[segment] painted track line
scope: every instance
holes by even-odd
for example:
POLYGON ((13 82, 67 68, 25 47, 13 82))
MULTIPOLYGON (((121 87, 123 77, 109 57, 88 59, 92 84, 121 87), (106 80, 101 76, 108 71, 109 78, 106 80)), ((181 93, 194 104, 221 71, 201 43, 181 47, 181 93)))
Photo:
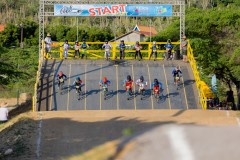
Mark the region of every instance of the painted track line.
POLYGON ((68 93, 67 106, 67 112, 69 109, 69 105, 70 91, 70 87, 71 89, 70 83, 71 69, 71 63, 70 65, 70 69, 68 79, 69 79, 68 82, 68 88, 69 86, 68 93))
POLYGON ((52 82, 51 95, 49 108, 50 112, 52 109, 52 100, 54 95, 52 94, 54 94, 53 91, 55 79, 56 74, 55 76, 55 65, 57 64, 54 64, 53 70, 54 68, 53 72, 52 77, 53 75, 52 82))
POLYGON ((192 152, 191 148, 186 139, 186 134, 185 136, 184 129, 182 127, 178 126, 171 126, 167 131, 167 135, 168 137, 173 150, 174 155, 176 160, 194 160, 193 151, 192 152))
MULTIPOLYGON (((100 95, 100 102, 99 100, 100 106, 100 110, 102 110, 102 97, 101 86, 99 86, 100 93, 99 91, 100 95)), ((102 65, 101 63, 100 76, 100 80, 102 80, 102 65)))
MULTIPOLYGON (((186 91, 184 83, 183 73, 182 75, 182 81, 184 93, 185 101, 186 101, 186 105, 187 109, 189 109, 188 104, 187 96, 186 95, 186 91)), ((180 67, 179 65, 179 69, 182 69, 180 67)))
POLYGON ((36 148, 36 153, 37 159, 40 159, 41 143, 42 133, 42 112, 38 112, 38 118, 39 122, 37 132, 38 133, 36 145, 37 145, 36 148))
MULTIPOLYGON (((135 85, 134 72, 134 68, 132 64, 132 72, 133 82, 134 94, 136 94, 135 85)), ((134 97, 134 108, 136 111, 136 97, 134 97)))
POLYGON ((87 89, 86 91, 87 87, 86 88, 87 83, 86 85, 87 73, 86 72, 87 64, 85 64, 85 97, 84 110, 86 110, 86 101, 87 95, 86 96, 87 93, 87 89))
POLYGON ((118 65, 116 65, 116 77, 117 85, 116 83, 117 89, 116 93, 117 95, 117 110, 119 110, 119 97, 118 92, 119 88, 118 84, 119 86, 118 82, 119 84, 118 80, 119 82, 118 77, 118 65))
MULTIPOLYGON (((149 65, 147 64, 148 71, 149 79, 149 87, 151 87, 151 78, 149 69, 149 65)), ((153 97, 150 95, 151 96, 152 108, 153 110, 154 108, 153 101, 153 97)), ((151 93, 150 92, 150 94, 151 94, 151 93)))
MULTIPOLYGON (((169 91, 167 78, 164 64, 163 63, 163 67, 165 79, 166 86, 168 97, 169 107, 170 111, 172 109, 170 99, 170 95, 169 91)), ((160 74, 161 76, 161 73, 160 74)))

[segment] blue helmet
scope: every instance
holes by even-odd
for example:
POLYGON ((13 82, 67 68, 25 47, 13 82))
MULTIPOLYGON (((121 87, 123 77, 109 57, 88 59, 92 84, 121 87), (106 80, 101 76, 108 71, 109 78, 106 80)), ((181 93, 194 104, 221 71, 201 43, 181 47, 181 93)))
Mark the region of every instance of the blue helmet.
POLYGON ((79 81, 80 79, 80 77, 77 77, 76 80, 79 81))

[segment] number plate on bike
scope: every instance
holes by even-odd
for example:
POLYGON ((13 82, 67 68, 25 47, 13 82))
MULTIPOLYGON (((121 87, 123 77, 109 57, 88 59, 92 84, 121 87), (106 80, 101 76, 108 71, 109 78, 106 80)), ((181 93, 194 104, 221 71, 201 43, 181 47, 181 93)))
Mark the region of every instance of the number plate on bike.
POLYGON ((111 50, 107 48, 107 49, 104 50, 107 52, 109 52, 111 50))
POLYGON ((76 86, 77 89, 81 88, 79 87, 81 86, 76 86))
POLYGON ((64 80, 65 79, 61 78, 58 80, 62 83, 64 80))

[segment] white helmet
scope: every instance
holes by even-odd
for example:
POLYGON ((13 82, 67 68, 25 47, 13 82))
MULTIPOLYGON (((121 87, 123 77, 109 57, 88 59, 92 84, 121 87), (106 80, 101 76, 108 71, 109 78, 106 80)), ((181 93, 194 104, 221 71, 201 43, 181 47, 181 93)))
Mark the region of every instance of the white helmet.
POLYGON ((156 41, 153 41, 153 44, 156 44, 156 41))

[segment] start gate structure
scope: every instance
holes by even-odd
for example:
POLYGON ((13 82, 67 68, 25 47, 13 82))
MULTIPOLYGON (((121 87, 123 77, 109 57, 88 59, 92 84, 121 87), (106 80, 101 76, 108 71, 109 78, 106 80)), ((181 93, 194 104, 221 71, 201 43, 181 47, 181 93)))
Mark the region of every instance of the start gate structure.
POLYGON ((180 17, 180 40, 183 38, 181 37, 185 35, 185 0, 40 0, 39 3, 40 3, 39 8, 39 58, 42 58, 41 51, 40 51, 42 47, 42 43, 41 43, 44 38, 44 29, 45 17, 52 16, 54 16, 53 6, 56 4, 120 4, 167 4, 172 5, 173 9, 172 16, 176 17, 180 17))

